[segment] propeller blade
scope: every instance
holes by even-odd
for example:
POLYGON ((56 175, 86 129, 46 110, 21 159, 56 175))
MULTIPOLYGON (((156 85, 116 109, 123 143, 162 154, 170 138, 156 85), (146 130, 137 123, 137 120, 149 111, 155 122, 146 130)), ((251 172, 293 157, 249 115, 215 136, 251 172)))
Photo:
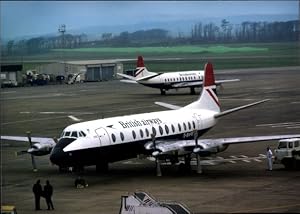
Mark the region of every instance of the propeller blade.
POLYGON ((159 153, 159 150, 158 152, 156 148, 155 135, 156 137, 155 133, 152 133, 151 136, 151 140, 152 138, 154 152, 152 153, 155 158, 156 166, 156 174, 158 177, 162 176, 161 169, 161 167, 160 162, 158 157, 159 153))
POLYGON ((26 151, 19 151, 15 153, 17 157, 18 156, 23 155, 29 153, 26 151))
POLYGON ((160 177, 162 176, 161 169, 160 161, 159 160, 157 156, 156 159, 156 174, 159 178, 160 177))
POLYGON ((35 160, 34 155, 31 155, 32 165, 34 173, 35 172, 37 172, 37 169, 35 160))
POLYGON ((198 145, 198 134, 197 130, 194 130, 194 131, 195 147, 193 151, 196 153, 197 163, 197 172, 198 174, 202 174, 202 170, 200 156, 199 151, 200 153, 200 147, 198 145))
POLYGON ((27 131, 27 135, 30 146, 31 147, 32 147, 31 134, 31 132, 29 131, 27 131))
POLYGON ((197 157, 197 172, 198 174, 202 174, 202 168, 200 159, 200 155, 198 153, 196 157, 197 157))

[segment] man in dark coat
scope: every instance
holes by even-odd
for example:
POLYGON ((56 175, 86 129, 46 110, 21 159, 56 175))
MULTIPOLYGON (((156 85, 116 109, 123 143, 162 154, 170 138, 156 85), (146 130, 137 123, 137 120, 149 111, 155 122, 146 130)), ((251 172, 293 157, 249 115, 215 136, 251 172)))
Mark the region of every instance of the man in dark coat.
POLYGON ((32 190, 34 194, 35 198, 35 209, 37 210, 41 210, 40 207, 40 198, 42 195, 42 187, 40 183, 40 180, 37 180, 36 184, 33 185, 33 189, 32 190))
POLYGON ((52 197, 53 192, 53 188, 48 179, 46 182, 46 185, 44 187, 44 195, 48 208, 49 211, 51 207, 52 210, 54 210, 54 209, 51 197, 52 197))

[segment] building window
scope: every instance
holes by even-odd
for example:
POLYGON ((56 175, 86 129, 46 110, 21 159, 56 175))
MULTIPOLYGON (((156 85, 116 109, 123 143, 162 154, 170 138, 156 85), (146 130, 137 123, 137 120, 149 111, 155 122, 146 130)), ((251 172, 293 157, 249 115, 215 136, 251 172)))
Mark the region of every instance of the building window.
POLYGON ((114 143, 116 140, 116 136, 113 134, 111 134, 111 136, 114 143))

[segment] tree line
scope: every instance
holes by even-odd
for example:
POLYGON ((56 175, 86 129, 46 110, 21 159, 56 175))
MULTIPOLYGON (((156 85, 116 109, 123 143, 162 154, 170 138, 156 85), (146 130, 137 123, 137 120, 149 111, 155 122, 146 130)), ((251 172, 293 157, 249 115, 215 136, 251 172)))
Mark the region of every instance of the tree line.
POLYGON ((6 45, 2 50, 2 55, 34 54, 39 53, 46 52, 52 49, 64 48, 73 49, 71 48, 107 47, 146 46, 157 46, 170 45, 191 44, 214 43, 230 43, 263 42, 276 42, 295 41, 299 40, 299 31, 298 20, 282 22, 251 22, 247 21, 240 24, 233 24, 224 18, 219 25, 212 23, 205 23, 199 22, 193 25, 190 34, 184 36, 179 32, 177 36, 172 36, 169 31, 162 29, 139 30, 131 33, 127 31, 121 32, 120 34, 114 35, 111 33, 103 33, 99 38, 89 42, 86 34, 76 35, 67 34, 63 36, 43 37, 38 37, 16 42, 13 40, 8 41, 6 45))

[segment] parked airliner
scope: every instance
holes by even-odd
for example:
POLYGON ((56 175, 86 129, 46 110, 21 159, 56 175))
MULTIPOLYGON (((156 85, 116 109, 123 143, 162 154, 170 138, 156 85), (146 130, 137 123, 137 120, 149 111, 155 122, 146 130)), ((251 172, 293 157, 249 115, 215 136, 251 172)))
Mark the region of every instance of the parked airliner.
MULTIPOLYGON (((156 73, 148 71, 144 64, 143 56, 138 56, 137 67, 134 72, 134 76, 127 75, 122 73, 116 73, 121 76, 127 79, 120 81, 130 83, 138 83, 149 87, 156 88, 160 89, 162 95, 165 95, 169 89, 190 88, 191 94, 195 94, 195 87, 202 87, 203 83, 203 78, 204 72, 205 71, 201 70, 182 71, 178 72, 156 73)), ((223 83, 239 81, 239 79, 229 79, 225 80, 215 80, 216 85, 220 85, 223 83)))
POLYGON ((223 151, 231 144, 300 137, 299 134, 226 138, 210 139, 198 139, 201 135, 209 130, 216 124, 218 119, 228 114, 269 101, 263 100, 221 112, 218 98, 215 92, 216 87, 212 63, 206 63, 205 68, 203 87, 201 94, 198 100, 183 107, 159 102, 156 103, 172 110, 170 110, 114 117, 77 123, 66 127, 62 132, 60 137, 51 152, 50 157, 51 162, 61 167, 69 167, 80 168, 90 165, 96 165, 98 169, 107 169, 109 163, 133 158, 140 154, 148 155, 156 158, 157 162, 157 171, 159 171, 159 160, 167 159, 174 163, 178 162, 178 157, 186 157, 186 165, 191 155, 197 155, 197 169, 200 169, 200 156, 208 156, 223 151))

